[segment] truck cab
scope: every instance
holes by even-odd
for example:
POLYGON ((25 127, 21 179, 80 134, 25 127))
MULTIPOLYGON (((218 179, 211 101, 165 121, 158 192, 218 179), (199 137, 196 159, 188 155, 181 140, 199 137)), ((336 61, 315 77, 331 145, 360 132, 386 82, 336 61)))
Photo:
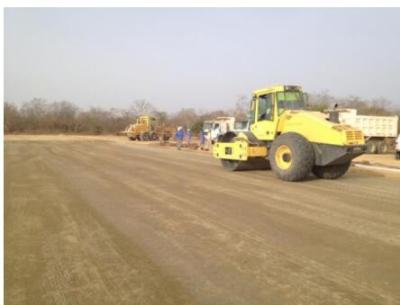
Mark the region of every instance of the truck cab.
POLYGON ((216 118, 217 119, 204 121, 203 126, 203 130, 206 134, 207 139, 211 141, 212 142, 216 141, 217 139, 220 135, 225 133, 234 129, 235 118, 233 117, 218 117, 216 118))

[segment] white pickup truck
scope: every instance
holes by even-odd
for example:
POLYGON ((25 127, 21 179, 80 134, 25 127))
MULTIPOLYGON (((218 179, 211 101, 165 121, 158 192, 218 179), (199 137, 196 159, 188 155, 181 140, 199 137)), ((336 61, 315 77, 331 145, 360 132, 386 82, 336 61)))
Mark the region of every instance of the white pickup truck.
POLYGON ((206 134, 206 138, 210 141, 213 142, 217 139, 219 135, 226 133, 226 132, 234 129, 235 119, 234 117, 218 117, 216 118, 217 119, 204 121, 203 126, 203 130, 206 134))

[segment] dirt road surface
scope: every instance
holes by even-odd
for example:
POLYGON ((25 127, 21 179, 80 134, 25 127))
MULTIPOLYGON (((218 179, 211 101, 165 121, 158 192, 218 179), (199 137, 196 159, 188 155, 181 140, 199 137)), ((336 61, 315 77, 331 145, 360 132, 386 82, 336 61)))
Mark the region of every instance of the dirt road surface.
POLYGON ((227 172, 208 154, 90 137, 24 137, 5 140, 5 296, 7 305, 40 304, 96 305, 101 304, 205 304, 215 305, 250 304, 400 304, 400 175, 393 173, 383 173, 354 168, 342 179, 334 181, 312 179, 299 183, 281 182, 269 171, 227 172))

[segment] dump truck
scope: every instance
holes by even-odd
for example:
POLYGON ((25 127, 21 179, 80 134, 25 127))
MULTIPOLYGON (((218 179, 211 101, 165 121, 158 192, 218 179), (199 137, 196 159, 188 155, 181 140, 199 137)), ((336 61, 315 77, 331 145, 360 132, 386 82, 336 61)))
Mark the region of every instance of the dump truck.
POLYGON ((223 134, 229 131, 240 131, 248 129, 248 121, 242 120, 238 120, 234 117, 218 117, 213 120, 207 120, 203 122, 203 130, 206 134, 207 139, 210 139, 213 144, 216 141, 219 135, 223 134))
POLYGON ((279 85, 268 88, 254 91, 250 104, 249 123, 249 130, 238 132, 230 131, 220 136, 213 147, 213 154, 215 158, 220 159, 223 167, 230 171, 249 169, 262 169, 271 168, 280 179, 287 181, 298 181, 306 179, 312 173, 319 178, 336 179, 345 174, 351 165, 351 160, 365 152, 366 147, 362 131, 348 125, 332 122, 326 119, 322 113, 305 111, 306 97, 300 86, 286 85, 279 85))
POLYGON ((137 118, 135 123, 130 125, 126 128, 124 133, 127 135, 130 140, 147 141, 154 141, 162 139, 162 140, 167 141, 172 136, 173 130, 172 128, 166 127, 157 123, 157 118, 147 115, 142 115, 137 118))
POLYGON ((341 108, 339 109, 335 109, 327 112, 331 117, 335 112, 335 120, 339 123, 347 124, 362 130, 365 137, 367 148, 367 152, 373 154, 380 154, 394 151, 395 141, 398 134, 398 116, 387 116, 365 115, 359 115, 356 109, 346 108, 341 108))
POLYGON ((212 142, 212 143, 217 139, 220 134, 226 133, 226 132, 234 129, 235 118, 233 117, 218 117, 213 120, 207 120, 203 122, 203 130, 206 134, 206 138, 212 142))

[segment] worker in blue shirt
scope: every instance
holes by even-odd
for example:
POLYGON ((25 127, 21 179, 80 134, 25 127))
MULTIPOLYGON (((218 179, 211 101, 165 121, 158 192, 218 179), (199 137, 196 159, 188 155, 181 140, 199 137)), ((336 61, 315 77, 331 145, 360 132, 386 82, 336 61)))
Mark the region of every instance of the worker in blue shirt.
POLYGON ((204 147, 206 139, 206 134, 204 130, 202 129, 201 128, 199 135, 200 145, 200 149, 203 150, 204 150, 204 147))
POLYGON ((192 133, 191 129, 187 129, 187 130, 186 134, 187 138, 188 147, 190 147, 192 135, 192 133))
POLYGON ((177 145, 177 149, 180 150, 181 150, 183 140, 185 136, 185 133, 183 128, 182 127, 178 127, 176 132, 175 137, 177 145))

